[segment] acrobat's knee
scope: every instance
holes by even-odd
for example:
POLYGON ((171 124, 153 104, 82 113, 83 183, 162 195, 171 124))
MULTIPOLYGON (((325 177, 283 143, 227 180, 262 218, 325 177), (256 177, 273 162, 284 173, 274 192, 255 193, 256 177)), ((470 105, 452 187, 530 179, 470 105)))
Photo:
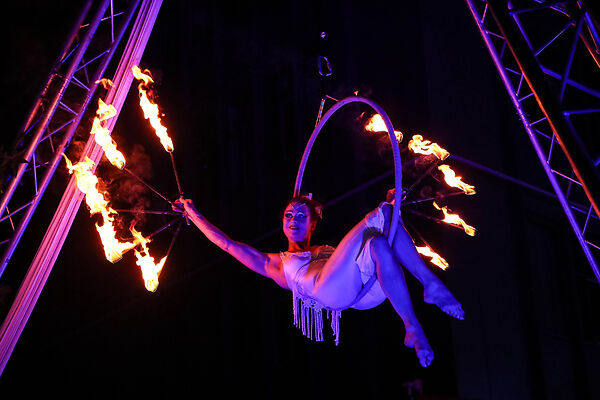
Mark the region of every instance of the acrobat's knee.
POLYGON ((392 250, 390 246, 386 237, 382 234, 377 234, 370 240, 370 246, 371 252, 373 256, 379 259, 392 255, 392 250))
MULTIPOLYGON (((383 216, 383 232, 389 232, 391 224, 393 213, 393 205, 389 203, 382 203, 379 208, 380 208, 382 216, 383 216)), ((403 226, 403 223, 401 215, 398 215, 398 220, 397 218, 398 225, 403 226)))

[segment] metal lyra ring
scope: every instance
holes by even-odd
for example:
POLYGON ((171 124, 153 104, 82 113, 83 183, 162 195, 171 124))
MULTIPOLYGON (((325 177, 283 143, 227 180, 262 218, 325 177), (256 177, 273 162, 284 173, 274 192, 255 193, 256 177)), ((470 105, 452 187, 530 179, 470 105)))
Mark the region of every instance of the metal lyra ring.
POLYGON ((294 196, 300 195, 303 176, 309 155, 318 135, 329 118, 338 110, 345 105, 351 103, 358 102, 367 104, 377 112, 382 118, 386 126, 392 146, 395 172, 395 199, 388 238, 390 245, 393 243, 393 239, 397 229, 400 211, 402 188, 402 177, 400 151, 391 121, 383 109, 374 102, 366 98, 356 96, 352 96, 339 101, 331 107, 319 121, 312 133, 305 149, 299 168, 296 179, 294 190, 294 196))

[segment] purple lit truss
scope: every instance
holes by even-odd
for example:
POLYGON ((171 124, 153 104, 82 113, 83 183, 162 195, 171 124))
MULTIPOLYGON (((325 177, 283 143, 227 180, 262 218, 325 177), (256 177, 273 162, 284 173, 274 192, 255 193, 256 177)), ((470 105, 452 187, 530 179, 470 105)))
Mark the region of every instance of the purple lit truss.
POLYGON ((600 272, 597 259, 600 242, 598 235, 600 208, 600 141, 597 136, 600 123, 600 40, 597 24, 586 1, 553 1, 531 0, 512 1, 492 0, 484 1, 466 0, 480 33, 521 120, 541 164, 597 280, 600 282, 600 272))

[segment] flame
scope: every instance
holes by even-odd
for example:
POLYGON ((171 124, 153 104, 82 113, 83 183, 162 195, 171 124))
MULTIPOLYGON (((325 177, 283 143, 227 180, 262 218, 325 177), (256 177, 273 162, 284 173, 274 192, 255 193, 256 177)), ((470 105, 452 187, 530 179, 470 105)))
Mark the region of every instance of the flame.
POLYGON ((122 169, 125 165, 125 159, 122 153, 117 150, 116 142, 111 138, 109 129, 103 126, 102 122, 115 116, 116 114, 116 110, 113 105, 108 105, 100 99, 96 114, 98 115, 93 119, 92 128, 89 134, 93 135, 96 143, 101 146, 108 160, 117 168, 122 169))
POLYGON ((109 79, 108 78, 105 78, 98 80, 94 83, 99 84, 100 84, 105 88, 103 89, 108 89, 113 86, 113 82, 109 79))
POLYGON ((104 215, 116 214, 117 213, 108 206, 108 202, 104 197, 104 195, 97 190, 98 179, 91 171, 96 164, 86 156, 85 160, 73 165, 69 159, 63 154, 70 174, 75 174, 77 186, 85 195, 86 203, 90 209, 90 214, 102 213, 104 215))
POLYGON ((142 236, 141 233, 136 231, 133 226, 131 229, 132 234, 141 245, 142 247, 142 252, 134 250, 135 255, 137 260, 136 263, 141 269, 145 287, 148 291, 155 292, 159 284, 159 280, 158 279, 167 257, 163 257, 156 265, 154 259, 149 253, 147 245, 151 240, 142 236))
POLYGON ((416 246, 417 252, 427 257, 430 257, 430 262, 437 266, 443 270, 447 269, 449 265, 447 261, 438 254, 433 251, 429 246, 425 245, 426 246, 416 246))
POLYGON ((147 243, 151 242, 151 238, 145 238, 140 232, 135 229, 135 226, 130 226, 130 231, 136 242, 136 243, 141 245, 144 251, 147 251, 147 243))
POLYGON ((115 116, 116 114, 116 110, 114 106, 107 104, 101 99, 99 99, 97 111, 96 112, 97 116, 96 118, 102 122, 115 116))
MULTIPOLYGON (((134 76, 137 80, 141 80, 144 81, 140 84, 144 84, 142 85, 147 86, 151 83, 154 83, 152 77, 144 72, 143 73, 139 67, 134 65, 133 67, 132 65, 132 71, 134 76)), ((149 70, 145 70, 145 71, 149 73, 149 70)))
POLYGON ((437 143, 433 143, 428 140, 423 140, 423 137, 420 135, 414 135, 408 144, 408 148, 415 153, 422 154, 426 155, 433 154, 442 161, 449 156, 449 152, 441 147, 437 143))
POLYGON ((445 181, 449 186, 461 189, 466 195, 471 195, 476 193, 474 187, 463 182, 462 181, 462 177, 456 175, 454 171, 452 170, 450 166, 443 164, 438 167, 439 170, 443 172, 445 181))
POLYGON ((442 221, 449 224, 462 227, 467 235, 471 236, 475 236, 476 229, 473 227, 465 223, 465 221, 457 214, 453 214, 449 213, 446 206, 440 208, 434 201, 433 203, 434 207, 439 210, 443 211, 444 215, 444 219, 442 221))
POLYGON ((106 259, 112 263, 115 263, 122 258, 123 254, 137 246, 138 243, 134 242, 122 242, 117 239, 113 223, 114 217, 109 219, 104 219, 104 222, 102 226, 96 224, 96 228, 100 236, 104 249, 106 259))
POLYGON ((159 284, 159 275, 163 267, 167 257, 163 257, 156 265, 154 262, 154 258, 147 253, 143 255, 135 249, 134 251, 137 259, 136 264, 141 267, 142 274, 143 280, 144 278, 145 287, 148 291, 155 292, 159 284))
MULTIPOLYGON (((365 130, 372 132, 388 132, 388 130, 383 119, 380 114, 374 114, 367 122, 365 126, 365 130)), ((403 138, 402 132, 394 130, 394 133, 398 142, 401 142, 403 138)))
POLYGON ((69 159, 63 154, 70 174, 74 174, 75 176, 78 189, 85 194, 85 200, 90 210, 90 215, 101 213, 103 221, 102 225, 96 224, 96 228, 100 236, 104 249, 107 260, 113 263, 119 261, 124 253, 132 249, 139 243, 138 240, 131 242, 122 242, 117 239, 113 223, 117 212, 109 206, 109 202, 105 199, 104 194, 99 192, 97 188, 98 178, 93 174, 92 170, 96 164, 86 156, 85 160, 73 165, 69 159))
POLYGON ((75 175, 78 189, 85 194, 85 200, 90 209, 90 215, 101 213, 103 221, 102 225, 96 224, 96 228, 101 238, 107 260, 113 263, 119 261, 126 252, 133 248, 137 259, 136 263, 141 267, 146 289, 153 292, 157 289, 159 276, 167 257, 160 260, 158 264, 154 264, 154 258, 150 256, 147 244, 152 240, 145 237, 132 226, 130 230, 134 240, 124 242, 117 239, 113 223, 115 215, 119 214, 109 206, 109 202, 105 199, 104 194, 99 192, 97 188, 98 178, 92 173, 95 163, 87 157, 75 165, 63 154, 70 173, 75 175), (142 253, 135 249, 139 244, 142 248, 142 253))
POLYGON ((143 111, 145 119, 148 119, 151 125, 155 130, 156 134, 159 138, 161 143, 167 152, 172 152, 174 149, 172 141, 168 135, 166 127, 163 126, 160 119, 158 105, 151 102, 147 95, 146 87, 155 81, 147 74, 148 70, 142 72, 139 67, 134 65, 132 71, 135 78, 142 81, 138 86, 140 101, 140 106, 143 111))

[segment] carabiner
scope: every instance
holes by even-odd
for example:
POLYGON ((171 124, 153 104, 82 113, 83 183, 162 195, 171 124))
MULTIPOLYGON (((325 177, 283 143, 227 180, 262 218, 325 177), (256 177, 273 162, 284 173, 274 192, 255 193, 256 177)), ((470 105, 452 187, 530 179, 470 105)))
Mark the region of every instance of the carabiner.
POLYGON ((331 64, 327 57, 325 56, 319 56, 318 65, 318 70, 320 75, 323 76, 328 76, 332 75, 332 71, 331 64), (323 66, 327 67, 326 68, 325 72, 323 72, 323 66))

